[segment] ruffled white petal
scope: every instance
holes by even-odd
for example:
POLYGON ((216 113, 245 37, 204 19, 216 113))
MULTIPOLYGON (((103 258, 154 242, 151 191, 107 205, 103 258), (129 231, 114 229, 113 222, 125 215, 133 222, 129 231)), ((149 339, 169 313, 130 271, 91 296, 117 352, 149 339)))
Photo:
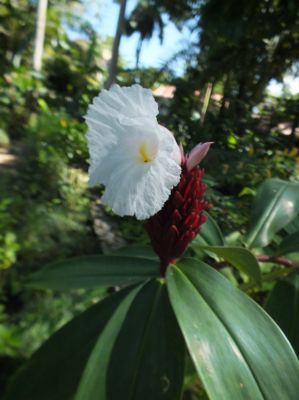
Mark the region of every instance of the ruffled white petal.
POLYGON ((180 150, 172 134, 165 128, 158 125, 156 118, 158 107, 150 91, 137 85, 130 87, 122 88, 116 85, 110 91, 104 91, 97 97, 89 108, 86 118, 88 126, 88 140, 91 160, 90 171, 90 186, 100 183, 105 185, 106 189, 102 199, 103 203, 109 206, 117 215, 134 215, 139 219, 146 219, 158 212, 163 206, 170 194, 171 189, 179 182, 181 170, 180 164, 181 160, 180 150))
POLYGON ((156 158, 150 163, 141 163, 136 167, 136 163, 132 162, 132 158, 125 155, 120 147, 114 154, 106 166, 109 171, 113 168, 110 178, 106 185, 106 190, 102 199, 103 203, 111 207, 114 212, 120 216, 129 215, 135 215, 137 219, 141 220, 146 219, 155 214, 161 209, 169 197, 172 188, 177 185, 180 179, 181 168, 176 159, 169 156, 173 153, 177 155, 177 145, 172 136, 168 136, 163 128, 159 127, 160 135, 159 151, 156 158), (118 160, 118 165, 115 164, 118 160))

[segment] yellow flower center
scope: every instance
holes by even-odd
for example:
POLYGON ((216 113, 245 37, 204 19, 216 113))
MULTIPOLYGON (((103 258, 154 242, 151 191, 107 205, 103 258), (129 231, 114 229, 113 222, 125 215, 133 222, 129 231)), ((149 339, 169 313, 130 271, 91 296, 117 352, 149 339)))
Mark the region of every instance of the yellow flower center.
POLYGON ((139 155, 142 161, 145 163, 152 161, 155 157, 155 154, 150 154, 153 152, 150 152, 146 146, 146 144, 141 144, 139 148, 139 155))

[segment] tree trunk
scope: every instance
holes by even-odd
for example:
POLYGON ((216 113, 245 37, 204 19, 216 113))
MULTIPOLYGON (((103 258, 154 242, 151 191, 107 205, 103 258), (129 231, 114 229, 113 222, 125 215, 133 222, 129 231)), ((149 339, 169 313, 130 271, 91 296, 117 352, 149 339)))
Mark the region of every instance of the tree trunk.
POLYGON ((136 65, 135 67, 137 71, 139 67, 140 55, 143 41, 141 36, 140 36, 137 47, 136 52, 136 65))
POLYGON ((204 124, 205 118, 207 113, 211 97, 213 89, 213 83, 208 83, 207 86, 204 98, 203 105, 201 112, 200 122, 201 128, 204 124))
POLYGON ((228 73, 224 79, 223 96, 221 103, 221 106, 219 112, 219 119, 221 119, 224 117, 226 105, 228 101, 230 94, 230 76, 228 73))
POLYGON ((120 0, 120 7, 118 20, 116 32, 113 44, 112 56, 110 61, 109 70, 109 76, 105 86, 106 89, 109 89, 111 85, 115 82, 117 73, 117 67, 119 52, 120 43, 124 25, 125 15, 126 4, 127 0, 120 0))
POLYGON ((36 24, 36 30, 34 50, 33 59, 33 70, 40 72, 42 65, 42 60, 44 48, 44 43, 46 24, 47 10, 47 6, 48 0, 39 0, 38 4, 36 24))

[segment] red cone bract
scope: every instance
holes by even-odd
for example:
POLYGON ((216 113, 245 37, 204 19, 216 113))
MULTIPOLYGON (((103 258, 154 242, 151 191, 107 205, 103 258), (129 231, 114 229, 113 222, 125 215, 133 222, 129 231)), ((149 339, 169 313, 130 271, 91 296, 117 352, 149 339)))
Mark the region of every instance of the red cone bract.
POLYGON ((161 264, 161 273, 164 277, 167 266, 171 263, 174 263, 176 258, 180 257, 184 252, 189 244, 196 236, 202 224, 207 220, 203 214, 203 210, 208 207, 208 204, 203 198, 206 187, 202 182, 203 172, 199 167, 195 167, 190 171, 187 170, 186 163, 184 163, 180 181, 178 185, 174 187, 169 198, 160 211, 145 222, 145 227, 150 237, 153 248, 160 258, 161 264))

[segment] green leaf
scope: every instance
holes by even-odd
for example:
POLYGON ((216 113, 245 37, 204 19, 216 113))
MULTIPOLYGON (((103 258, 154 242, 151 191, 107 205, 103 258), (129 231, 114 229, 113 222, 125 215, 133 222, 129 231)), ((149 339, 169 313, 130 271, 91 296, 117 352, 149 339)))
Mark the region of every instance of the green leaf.
POLYGON ((277 179, 267 179, 260 187, 253 203, 253 206, 251 219, 252 223, 246 239, 248 247, 255 248, 261 248, 267 246, 273 238, 276 232, 277 232, 293 220, 299 212, 299 183, 291 183, 277 179))
POLYGON ((10 383, 5 400, 66 400, 72 398, 77 388, 84 368, 90 354, 101 332, 113 313, 130 292, 133 288, 127 288, 117 293, 108 297, 79 315, 51 336, 17 373, 10 383))
POLYGON ((189 259, 182 265, 168 267, 167 284, 171 302, 193 361, 208 394, 211 400, 269 400, 280 399, 297 400, 299 389, 299 364, 297 358, 285 337, 277 326, 265 312, 245 294, 233 286, 219 273, 207 265, 196 260, 189 259))
POLYGON ((299 252, 299 231, 296 232, 286 237, 281 241, 276 249, 275 253, 277 256, 296 252, 299 252))
POLYGON ((218 246, 223 246, 224 244, 224 239, 221 231, 218 225, 214 219, 209 215, 205 213, 207 217, 208 217, 206 222, 202 225, 199 233, 196 238, 193 242, 193 246, 199 246, 207 245, 218 246))
POLYGON ((278 324, 287 336, 299 357, 299 272, 296 270, 285 278, 277 282, 270 294, 265 306, 266 310, 278 324))
POLYGON ((238 247, 226 247, 208 246, 203 247, 213 253, 222 258, 236 268, 243 272, 251 278, 258 284, 261 285, 261 273, 259 265, 254 255, 248 250, 244 248, 238 247))
POLYGON ((238 197, 240 197, 248 195, 252 196, 256 194, 256 193, 252 188, 248 187, 244 187, 238 195, 238 197))
POLYGON ((113 255, 120 256, 126 256, 142 258, 147 259, 158 260, 158 256, 156 254, 150 246, 142 245, 144 246, 137 245, 133 245, 131 246, 126 247, 116 250, 118 251, 113 252, 113 255))
POLYGON ((207 213, 204 214, 208 217, 208 218, 204 224, 201 227, 198 235, 197 235, 199 243, 202 243, 209 246, 224 246, 224 241, 221 230, 215 220, 207 213))
POLYGON ((136 295, 142 286, 138 286, 129 293, 125 299, 120 304, 107 324, 104 330, 101 334, 91 354, 84 371, 75 399, 76 400, 96 399, 107 400, 106 391, 107 368, 112 350, 116 338, 130 306, 136 295))
POLYGON ((99 286, 120 285, 129 284, 140 281, 146 280, 147 278, 154 277, 159 275, 159 263, 154 260, 131 257, 127 257, 94 255, 90 256, 79 257, 63 261, 50 264, 41 269, 30 276, 27 285, 32 287, 43 288, 47 288, 59 290, 64 290, 76 288, 89 288, 99 286))
POLYGON ((299 214, 298 216, 283 228, 283 230, 287 232, 288 234, 292 234, 298 231, 299 231, 299 214))
POLYGON ((108 373, 108 400, 115 400, 163 400, 179 400, 181 396, 184 372, 185 344, 170 305, 165 284, 160 281, 152 280, 138 293, 129 311, 118 336, 112 352, 108 373))

